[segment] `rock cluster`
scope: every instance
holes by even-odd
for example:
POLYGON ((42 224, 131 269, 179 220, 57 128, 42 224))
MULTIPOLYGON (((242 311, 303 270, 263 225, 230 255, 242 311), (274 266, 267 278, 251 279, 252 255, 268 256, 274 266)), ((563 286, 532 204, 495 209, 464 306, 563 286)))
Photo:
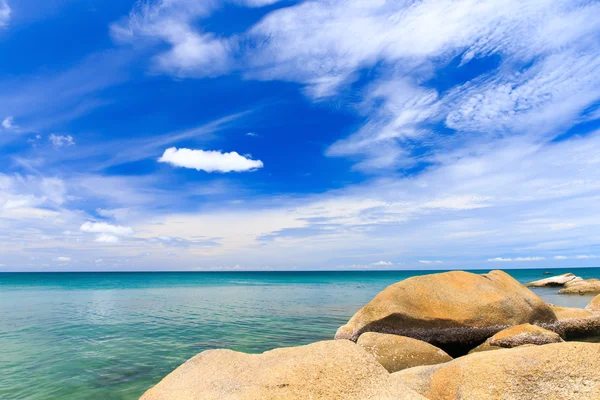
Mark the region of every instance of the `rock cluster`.
POLYGON ((588 279, 586 280, 571 273, 567 273, 531 282, 526 284, 527 287, 563 287, 557 292, 560 294, 578 294, 582 295, 587 294, 600 294, 600 279, 588 279))
MULTIPOLYGON (((600 399, 600 344, 567 341, 575 337, 600 337, 600 296, 596 297, 585 310, 548 305, 534 293, 502 271, 495 271, 481 275, 458 271, 410 278, 386 288, 354 315, 336 334, 336 339, 298 347, 278 349, 254 355, 225 350, 209 350, 197 355, 175 370, 142 396, 142 400, 217 399, 245 400, 262 399, 428 399, 432 400, 459 399, 600 399)), ((578 284, 579 280, 571 279, 568 283, 578 284)))

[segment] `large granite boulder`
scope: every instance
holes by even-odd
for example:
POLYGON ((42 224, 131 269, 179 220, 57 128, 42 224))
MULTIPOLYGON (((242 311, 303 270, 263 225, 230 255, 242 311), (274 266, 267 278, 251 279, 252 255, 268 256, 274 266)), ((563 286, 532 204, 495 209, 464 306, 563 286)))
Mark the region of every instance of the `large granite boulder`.
POLYGON ((411 368, 392 374, 394 378, 430 399, 442 400, 461 399, 480 399, 493 400, 497 399, 590 400, 600 399, 600 344, 571 342, 565 342, 540 346, 520 347, 489 352, 482 352, 468 355, 444 364, 411 368))
POLYGON ((566 273, 568 274, 564 274, 543 279, 534 281, 526 284, 527 287, 543 287, 558 286, 562 286, 578 277, 571 273, 566 273))
POLYGON ((556 322, 556 317, 548 305, 530 290, 502 271, 494 271, 482 275, 459 271, 413 277, 392 285, 381 292, 351 318, 347 324, 338 329, 335 338, 357 340, 364 332, 376 332, 387 333, 410 337, 425 341, 443 349, 451 355, 462 355, 488 338, 506 327, 525 323, 539 324, 551 324, 556 322))
POLYGON ((415 339, 396 335, 368 332, 361 335, 356 343, 362 347, 369 353, 373 355, 379 363, 383 365, 390 373, 417 366, 426 365, 432 365, 447 362, 453 360, 450 356, 442 350, 428 343, 415 339))
POLYGON ((578 308, 551 306, 551 308, 559 320, 555 325, 554 330, 559 331, 569 340, 594 337, 600 336, 600 315, 584 309, 578 308))
POLYGON ((505 348, 512 348, 525 345, 540 345, 564 342, 558 333, 530 324, 524 324, 511 327, 501 331, 488 339, 482 344, 469 353, 482 351, 495 350, 505 348))
POLYGON ((581 294, 579 295, 588 294, 600 294, 600 280, 596 279, 589 279, 585 280, 582 280, 566 285, 563 289, 559 290, 558 294, 581 294))
POLYGON ((397 380, 392 379, 390 374, 370 355, 359 346, 349 341, 325 341, 299 347, 277 349, 260 354, 248 354, 227 350, 211 350, 203 352, 187 361, 142 396, 143 400, 227 400, 332 399, 386 399, 390 400, 404 399, 425 400, 422 396, 412 391, 397 380))
POLYGON ((600 312, 600 295, 598 295, 587 305, 585 309, 588 311, 593 312, 595 313, 600 312))

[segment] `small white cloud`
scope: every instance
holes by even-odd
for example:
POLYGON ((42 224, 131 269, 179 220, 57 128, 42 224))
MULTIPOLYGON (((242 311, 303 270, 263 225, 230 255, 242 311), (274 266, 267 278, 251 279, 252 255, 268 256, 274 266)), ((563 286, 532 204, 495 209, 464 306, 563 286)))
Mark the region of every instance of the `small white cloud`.
POLYGON ((57 256, 56 261, 63 262, 70 262, 72 258, 68 257, 60 256, 62 257, 58 257, 57 256))
POLYGON ((246 136, 255 137, 259 136, 258 135, 257 133, 253 132, 250 132, 246 133, 246 136))
POLYGON ((68 135, 59 135, 51 134, 49 137, 49 141, 54 145, 52 146, 59 147, 70 146, 75 145, 75 143, 72 136, 68 135))
POLYGON ((497 257, 495 258, 489 259, 486 261, 491 262, 520 262, 539 261, 547 259, 544 257, 525 257, 507 258, 497 257))
POLYGON ((565 256, 555 256, 554 259, 557 260, 564 260, 568 258, 565 256))
POLYGON ((238 172, 255 170, 263 167, 262 161, 249 159, 241 155, 236 152, 224 153, 217 151, 194 150, 185 148, 179 149, 174 147, 166 150, 163 155, 158 161, 162 163, 167 163, 174 166, 193 169, 200 171, 213 172, 238 172))
POLYGON ((438 260, 419 260, 419 263, 424 264, 439 264, 443 263, 442 261, 438 260))
POLYGON ((81 231, 91 233, 96 233, 109 235, 116 236, 129 236, 133 234, 134 230, 130 227, 123 226, 117 225, 112 225, 107 223, 101 222, 85 222, 80 228, 81 231))
MULTIPOLYGON (((14 119, 12 116, 8 116, 3 119, 1 124, 4 129, 12 129, 16 127, 14 124, 14 119)), ((1 12, 1 2, 0 4, 0 14, 1 12)), ((1 22, 1 17, 0 16, 0 20, 1 22)), ((0 22, 0 25, 1 27, 1 23, 0 22)))
POLYGON ((486 260, 489 262, 511 262, 514 260, 511 258, 507 258, 498 257, 490 259, 486 260))
POLYGON ((594 255, 578 255, 574 257, 577 259, 594 259, 599 257, 595 255, 594 255))
POLYGON ((101 243, 115 243, 119 242, 119 238, 116 236, 108 234, 99 234, 95 240, 95 241, 101 243))
POLYGON ((388 261, 379 261, 374 263, 371 265, 380 266, 389 266, 393 265, 393 263, 388 261))

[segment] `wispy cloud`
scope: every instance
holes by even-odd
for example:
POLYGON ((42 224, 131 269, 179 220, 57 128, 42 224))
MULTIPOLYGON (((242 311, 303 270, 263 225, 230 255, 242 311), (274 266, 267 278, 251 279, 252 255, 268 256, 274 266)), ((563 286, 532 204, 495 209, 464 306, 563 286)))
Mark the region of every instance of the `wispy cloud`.
POLYGON ((49 139, 53 146, 58 148, 62 147, 66 147, 75 145, 75 141, 71 135, 61 135, 51 134, 48 139, 49 139))
POLYGON ((6 1, 7 0, 0 0, 0 29, 4 27, 9 23, 11 14, 11 9, 6 1))
POLYGON ((1 124, 4 129, 12 129, 15 127, 14 123, 14 119, 12 116, 8 116, 3 119, 1 124))
POLYGON ((530 257, 525 257, 505 258, 499 257, 493 258, 486 260, 489 262, 521 262, 542 261, 547 259, 545 257, 535 256, 528 256, 530 257))

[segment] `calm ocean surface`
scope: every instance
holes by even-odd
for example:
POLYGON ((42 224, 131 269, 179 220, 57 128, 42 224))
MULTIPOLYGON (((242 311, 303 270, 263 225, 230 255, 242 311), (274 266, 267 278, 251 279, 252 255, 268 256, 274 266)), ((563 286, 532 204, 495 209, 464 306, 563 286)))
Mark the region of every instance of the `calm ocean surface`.
MULTIPOLYGON (((299 345, 332 338, 337 328, 344 323, 362 306, 388 285, 414 275, 429 273, 424 271, 369 272, 138 273, 58 273, 0 274, 0 399, 135 399, 184 361, 203 350, 223 347, 246 352, 260 352, 277 347, 299 345)), ((559 296, 556 289, 536 290, 546 301, 560 305, 584 307, 593 297, 581 296, 559 296)), ((520 282, 543 278, 543 270, 508 270, 520 282)), ((554 275, 570 271, 585 278, 600 277, 600 268, 587 269, 550 270, 554 275)))

